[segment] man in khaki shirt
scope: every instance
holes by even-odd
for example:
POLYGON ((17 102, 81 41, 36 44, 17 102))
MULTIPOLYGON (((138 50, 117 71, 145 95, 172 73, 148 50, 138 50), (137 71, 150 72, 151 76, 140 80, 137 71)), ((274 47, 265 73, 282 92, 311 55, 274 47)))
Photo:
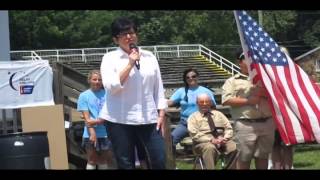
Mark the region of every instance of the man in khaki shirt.
POLYGON ((274 126, 271 112, 268 105, 267 98, 267 93, 260 83, 253 85, 248 79, 248 70, 244 60, 246 56, 240 51, 237 56, 242 74, 238 74, 228 79, 222 87, 223 92, 222 95, 222 105, 231 105, 231 112, 232 118, 236 121, 234 126, 236 134, 237 146, 240 151, 240 155, 237 164, 237 169, 249 169, 250 167, 251 161, 254 157, 256 169, 267 169, 268 165, 268 155, 271 153, 274 140, 274 126))
MULTIPOLYGON (((231 162, 234 157, 234 153, 236 150, 236 146, 235 142, 231 140, 233 133, 232 127, 229 121, 224 114, 216 110, 212 110, 212 102, 210 96, 206 94, 200 94, 197 98, 197 104, 199 108, 199 111, 192 113, 188 119, 188 123, 187 127, 194 144, 194 151, 202 155, 206 169, 214 169, 219 155, 221 154, 225 154, 228 162, 231 162), (210 117, 211 115, 211 121, 215 124, 210 126, 215 126, 212 128, 210 127, 209 123, 210 117), (216 130, 213 134, 212 129, 216 130)), ((235 162, 234 165, 229 168, 235 168, 235 162)))

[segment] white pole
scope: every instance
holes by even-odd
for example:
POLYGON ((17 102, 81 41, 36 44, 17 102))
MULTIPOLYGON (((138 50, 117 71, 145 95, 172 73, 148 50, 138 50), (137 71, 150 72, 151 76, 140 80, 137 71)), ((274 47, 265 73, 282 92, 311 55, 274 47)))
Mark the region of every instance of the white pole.
POLYGON ((258 10, 258 16, 259 24, 262 28, 263 26, 263 15, 261 10, 258 10))
MULTIPOLYGON (((9 28, 9 24, 8 11, 0 10, 0 61, 10 61, 10 53, 9 28)), ((11 109, 3 110, 5 109, 0 109, 1 113, 12 114, 14 113, 17 114, 17 112, 11 109)), ((10 119, 11 118, 7 116, 3 117, 6 119, 10 119)), ((17 119, 13 119, 13 121, 17 121, 17 119)))
POLYGON ((1 10, 0 13, 0 49, 0 61, 10 61, 10 46, 9 29, 9 22, 8 11, 1 10))

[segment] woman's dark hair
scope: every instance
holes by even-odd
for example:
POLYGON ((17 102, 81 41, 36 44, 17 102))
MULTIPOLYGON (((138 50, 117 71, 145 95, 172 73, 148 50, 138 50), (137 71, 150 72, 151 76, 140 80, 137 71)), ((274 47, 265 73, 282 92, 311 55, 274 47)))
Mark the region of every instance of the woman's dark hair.
POLYGON ((187 82, 187 74, 190 72, 194 72, 198 77, 199 75, 198 71, 194 68, 190 68, 186 69, 183 73, 183 81, 185 85, 185 95, 184 99, 187 103, 188 102, 188 98, 187 94, 189 89, 189 86, 187 82))
POLYGON ((112 22, 111 27, 111 32, 113 37, 115 37, 121 33, 122 32, 129 31, 132 27, 136 33, 137 31, 137 27, 133 21, 125 17, 121 17, 116 19, 112 22))

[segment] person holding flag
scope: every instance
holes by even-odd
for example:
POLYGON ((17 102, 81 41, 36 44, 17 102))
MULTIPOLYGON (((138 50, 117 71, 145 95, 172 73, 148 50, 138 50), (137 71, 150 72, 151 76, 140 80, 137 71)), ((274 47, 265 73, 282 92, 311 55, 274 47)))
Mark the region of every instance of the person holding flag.
POLYGON ((290 145, 302 143, 310 143, 315 141, 320 142, 320 92, 320 88, 314 84, 305 72, 298 65, 294 63, 292 59, 282 51, 278 45, 257 23, 253 18, 248 15, 246 11, 234 11, 235 16, 242 46, 249 72, 250 80, 255 84, 260 81, 266 89, 269 97, 269 104, 272 110, 272 114, 280 134, 281 138, 286 145, 290 145))
POLYGON ((255 165, 256 169, 268 169, 268 157, 272 150, 274 139, 274 124, 272 118, 271 112, 268 108, 266 92, 260 84, 254 85, 248 78, 248 69, 245 63, 245 57, 241 50, 236 55, 239 62, 241 73, 234 76, 226 80, 226 81, 222 87, 222 105, 227 105, 231 106, 231 115, 235 122, 234 124, 235 134, 238 150, 240 150, 240 154, 237 163, 237 169, 250 169, 251 160, 255 158, 255 165))
POLYGON ((241 43, 244 53, 246 61, 245 62, 248 68, 250 80, 254 84, 259 82, 264 86, 267 91, 268 99, 272 114, 274 120, 281 138, 285 145, 292 145, 302 143, 320 142, 320 89, 298 65, 294 63, 290 57, 282 51, 276 42, 258 24, 253 18, 248 15, 246 11, 235 11, 234 13, 239 33, 241 43))

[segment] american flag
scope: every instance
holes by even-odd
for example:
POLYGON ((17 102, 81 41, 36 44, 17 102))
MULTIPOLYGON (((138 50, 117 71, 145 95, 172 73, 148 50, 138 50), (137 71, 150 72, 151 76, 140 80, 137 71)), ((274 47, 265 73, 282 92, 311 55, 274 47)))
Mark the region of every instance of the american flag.
POLYGON ((316 141, 320 144, 320 128, 319 124, 320 116, 320 88, 312 82, 306 73, 296 64, 292 60, 289 55, 281 51, 280 47, 278 45, 257 23, 253 18, 248 15, 246 11, 235 11, 234 13, 240 37, 242 47, 246 58, 246 62, 249 68, 249 77, 255 85, 260 79, 268 93, 269 104, 271 108, 274 120, 279 131, 283 142, 287 145, 302 143, 306 143, 316 141))

